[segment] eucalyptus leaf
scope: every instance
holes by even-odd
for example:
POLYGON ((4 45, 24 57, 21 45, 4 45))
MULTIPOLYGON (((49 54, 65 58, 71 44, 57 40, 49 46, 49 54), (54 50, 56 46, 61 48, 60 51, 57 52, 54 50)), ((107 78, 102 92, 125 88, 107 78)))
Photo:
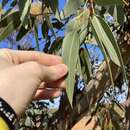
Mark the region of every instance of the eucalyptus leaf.
POLYGON ((83 77, 82 69, 80 60, 80 56, 78 56, 77 64, 77 68, 76 66, 77 70, 78 74, 79 72, 79 76, 83 77))
POLYGON ((111 59, 116 65, 121 66, 121 55, 119 55, 120 53, 119 48, 115 39, 109 27, 105 21, 100 17, 94 15, 91 19, 90 22, 91 20, 91 25, 92 25, 99 39, 99 41, 103 43, 111 59))
POLYGON ((59 4, 58 0, 48 0, 47 2, 49 3, 50 7, 52 10, 54 14, 55 14, 58 9, 59 4))
POLYGON ((114 82, 111 68, 110 63, 110 61, 108 53, 107 53, 103 43, 101 39, 99 37, 99 33, 98 35, 94 27, 93 28, 93 24, 90 26, 92 27, 92 31, 95 37, 95 38, 99 45, 101 49, 101 51, 102 51, 106 62, 108 66, 109 73, 112 85, 114 88, 114 82))
POLYGON ((7 36, 18 28, 20 24, 20 20, 19 17, 20 19, 19 12, 15 12, 9 15, 3 19, 2 20, 1 22, 0 20, 0 41, 6 38, 7 36))
POLYGON ((116 23, 117 25, 117 23, 121 25, 123 25, 123 24, 125 20, 124 10, 122 6, 118 5, 114 5, 116 6, 110 6, 108 10, 108 12, 113 18, 114 19, 114 23, 116 23))
POLYGON ((88 20, 90 15, 90 10, 86 9, 85 9, 82 11, 75 17, 71 20, 70 21, 67 25, 66 33, 70 32, 71 31, 77 31, 82 30, 82 31, 86 29, 84 28, 86 28, 88 24, 88 20))
MULTIPOLYGON (((80 57, 82 62, 82 66, 84 66, 84 72, 87 77, 88 80, 90 80, 92 76, 92 67, 89 54, 88 49, 85 47, 81 49, 80 53, 80 57)), ((85 46, 86 46, 86 45, 85 44, 85 46)))
MULTIPOLYGON (((114 37, 114 36, 110 28, 106 22, 104 21, 105 20, 100 17, 97 17, 99 20, 102 26, 106 32, 107 35, 114 48, 114 50, 115 50, 117 55, 116 60, 118 57, 118 59, 120 63, 119 65, 117 64, 119 66, 121 66, 124 76, 125 80, 127 80, 126 71, 125 72, 125 67, 121 53, 119 46, 115 38, 114 37)), ((108 49, 107 48, 109 47, 106 47, 107 51, 108 49)), ((114 62, 114 61, 112 62, 117 63, 119 62, 114 62)), ((109 53, 110 57, 113 57, 110 55, 109 53)), ((104 45, 105 47, 105 44, 104 45)))
POLYGON ((69 32, 65 37, 63 41, 63 45, 62 50, 63 48, 63 55, 62 53, 64 63, 68 66, 69 71, 68 75, 66 79, 66 90, 69 101, 72 107, 73 99, 74 88, 75 82, 75 76, 76 66, 78 58, 79 53, 80 39, 79 35, 76 31, 74 32, 69 32))
POLYGON ((119 23, 121 25, 125 24, 124 23, 124 18, 125 18, 124 14, 124 10, 122 6, 119 6, 115 5, 114 8, 113 17, 115 22, 119 23))
POLYGON ((79 7, 80 9, 80 7, 83 2, 83 0, 68 0, 68 1, 65 6, 61 16, 61 18, 67 17, 75 13, 76 13, 76 11, 79 7))
POLYGON ((49 35, 48 34, 49 29, 46 21, 45 20, 42 24, 41 28, 42 32, 42 34, 43 38, 45 38, 49 35))
POLYGON ((38 29, 36 24, 34 24, 34 33, 36 42, 36 46, 37 50, 40 50, 38 37, 38 29))
POLYGON ((26 17, 29 11, 31 4, 31 0, 26 0, 22 1, 22 0, 21 1, 19 0, 19 6, 20 10, 22 13, 21 14, 21 18, 20 19, 22 23, 23 24, 26 17))
POLYGON ((123 5, 123 1, 121 0, 95 0, 95 3, 102 6, 115 5, 123 5))
POLYGON ((46 16, 46 21, 49 28, 52 33, 52 34, 55 38, 56 40, 56 34, 53 27, 53 24, 52 24, 49 16, 46 16))
POLYGON ((24 28, 23 26, 22 26, 19 31, 16 37, 16 41, 19 41, 20 40, 27 34, 29 30, 24 28))

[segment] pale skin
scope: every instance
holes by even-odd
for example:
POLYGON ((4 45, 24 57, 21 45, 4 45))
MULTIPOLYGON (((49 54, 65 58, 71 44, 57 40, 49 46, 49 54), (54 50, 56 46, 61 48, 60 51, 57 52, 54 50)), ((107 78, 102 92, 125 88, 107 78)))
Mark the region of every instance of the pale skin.
POLYGON ((17 115, 18 116, 20 116, 26 108, 26 107, 32 100, 39 99, 45 99, 57 97, 61 95, 61 92, 65 87, 64 79, 68 72, 67 66, 66 65, 62 63, 62 61, 61 57, 52 55, 45 54, 40 52, 32 51, 21 51, 6 49, 1 49, 0 52, 0 97, 1 97, 6 101, 7 101, 9 105, 13 108, 17 115))

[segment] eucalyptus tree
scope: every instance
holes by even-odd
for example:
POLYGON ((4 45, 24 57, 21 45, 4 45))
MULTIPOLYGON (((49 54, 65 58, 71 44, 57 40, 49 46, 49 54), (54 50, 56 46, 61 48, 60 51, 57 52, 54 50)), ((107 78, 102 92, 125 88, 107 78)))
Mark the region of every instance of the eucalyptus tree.
POLYGON ((58 0, 14 0, 10 1, 6 0, 2 0, 0 8, 0 41, 4 40, 8 36, 15 31, 16 33, 15 41, 20 41, 22 38, 31 33, 35 39, 35 47, 32 49, 42 50, 46 53, 61 55, 63 58, 63 62, 69 67, 69 72, 66 78, 66 92, 64 92, 61 98, 59 110, 55 113, 48 123, 50 123, 47 129, 52 130, 68 130, 72 128, 72 130, 81 129, 112 129, 116 130, 129 129, 129 108, 130 110, 129 92, 127 101, 123 103, 119 103, 113 99, 109 104, 102 104, 101 99, 103 95, 110 87, 114 90, 116 86, 121 88, 122 84, 125 84, 129 88, 129 75, 130 37, 129 33, 130 21, 130 0, 67 0, 62 11, 59 9, 60 5, 58 0), (94 44, 99 47, 103 54, 104 60, 96 72, 96 74, 93 74, 91 56, 87 47, 90 44, 94 44), (82 91, 78 86, 78 83, 82 81, 83 87, 82 91), (42 43, 45 45, 41 47, 42 43))

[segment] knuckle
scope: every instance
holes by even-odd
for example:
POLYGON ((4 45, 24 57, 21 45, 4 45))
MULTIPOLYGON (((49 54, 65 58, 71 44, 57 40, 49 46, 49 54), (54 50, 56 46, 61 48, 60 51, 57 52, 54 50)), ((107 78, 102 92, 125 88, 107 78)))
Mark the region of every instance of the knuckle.
POLYGON ((32 69, 36 70, 40 69, 40 64, 38 64, 38 63, 34 61, 32 61, 28 62, 28 63, 31 68, 32 69))
POLYGON ((30 61, 29 63, 28 61, 28 66, 31 71, 33 75, 38 76, 38 77, 41 76, 42 72, 42 68, 41 65, 34 61, 30 61))
POLYGON ((6 48, 2 49, 0 51, 0 56, 3 57, 11 63, 13 60, 13 55, 11 50, 6 48))
POLYGON ((0 52, 3 54, 8 56, 11 55, 11 50, 6 48, 2 49, 1 48, 0 52))
POLYGON ((1 49, 1 51, 6 52, 10 52, 10 49, 6 48, 2 48, 4 49, 1 49))

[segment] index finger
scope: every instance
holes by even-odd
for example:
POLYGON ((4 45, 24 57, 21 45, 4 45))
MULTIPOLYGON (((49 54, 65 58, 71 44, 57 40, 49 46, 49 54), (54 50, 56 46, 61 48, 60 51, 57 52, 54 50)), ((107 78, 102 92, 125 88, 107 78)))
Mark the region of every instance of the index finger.
POLYGON ((8 55, 8 57, 12 58, 12 61, 16 64, 18 64, 30 61, 35 61, 39 63, 40 64, 46 65, 48 66, 52 65, 61 64, 62 62, 62 60, 60 56, 53 55, 42 53, 44 52, 32 51, 21 51, 17 50, 3 49, 3 51, 5 51, 8 55))

